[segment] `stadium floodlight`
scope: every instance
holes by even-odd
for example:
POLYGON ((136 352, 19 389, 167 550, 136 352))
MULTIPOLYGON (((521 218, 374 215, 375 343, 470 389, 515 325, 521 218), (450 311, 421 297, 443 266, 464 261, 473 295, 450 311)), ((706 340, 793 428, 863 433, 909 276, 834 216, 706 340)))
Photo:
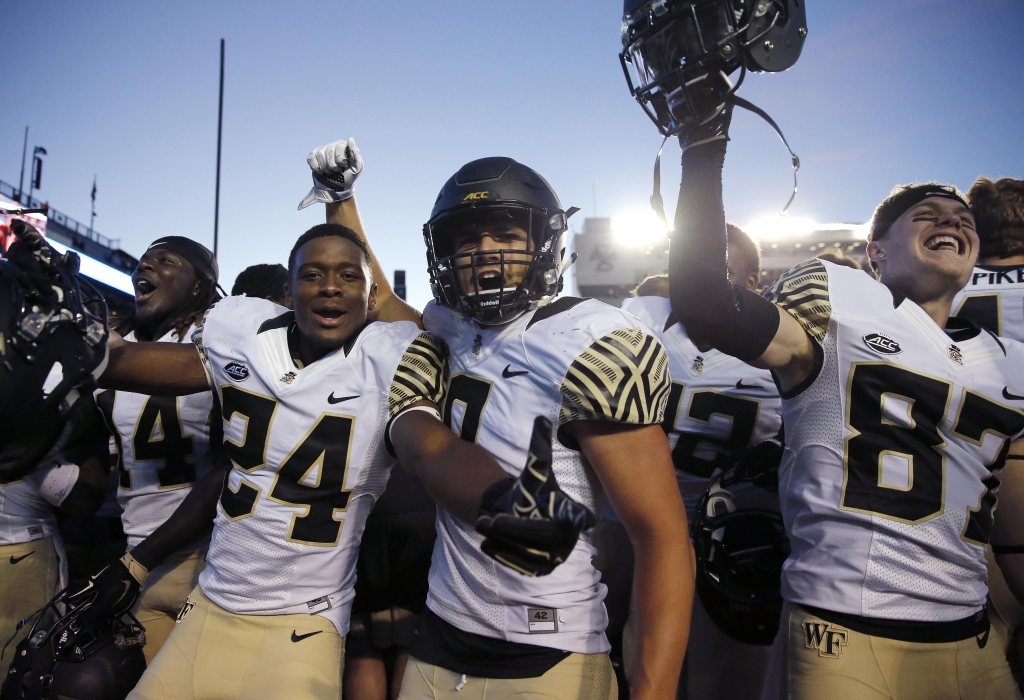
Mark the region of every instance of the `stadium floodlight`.
POLYGON ((612 218, 612 234, 618 244, 626 246, 642 246, 657 243, 667 238, 668 230, 652 209, 634 209, 623 212, 612 218))
POLYGON ((854 239, 867 239, 869 224, 828 223, 818 223, 807 217, 796 217, 785 215, 773 214, 756 218, 741 227, 752 237, 762 242, 797 241, 808 238, 812 233, 826 231, 851 232, 854 239))

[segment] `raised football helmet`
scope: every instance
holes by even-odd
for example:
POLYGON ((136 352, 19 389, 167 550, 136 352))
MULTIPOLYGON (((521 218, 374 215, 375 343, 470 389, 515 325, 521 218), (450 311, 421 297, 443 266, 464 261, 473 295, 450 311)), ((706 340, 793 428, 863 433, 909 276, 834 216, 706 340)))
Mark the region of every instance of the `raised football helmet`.
POLYGON ((620 61, 631 93, 663 134, 669 136, 710 119, 724 107, 726 98, 734 94, 747 70, 758 72, 776 72, 789 69, 799 57, 807 31, 804 0, 624 0, 620 61), (728 77, 737 70, 741 71, 739 79, 734 82, 728 77))
POLYGON ((0 484, 15 480, 36 466, 47 453, 59 445, 73 407, 106 359, 107 307, 102 295, 78 274, 78 256, 72 252, 61 256, 27 223, 16 219, 10 226, 18 239, 0 262, 0 397, 0 484))
POLYGON ((69 700, 122 700, 130 693, 147 667, 142 648, 146 642, 144 628, 131 614, 97 619, 87 613, 91 601, 86 595, 76 607, 69 609, 64 590, 27 621, 34 621, 27 635, 18 645, 0 691, 0 700, 32 700, 50 698, 65 698, 69 700))
POLYGON ((780 591, 782 566, 791 551, 779 507, 778 488, 778 468, 783 448, 772 440, 753 447, 730 469, 716 473, 700 501, 691 523, 691 533, 697 560, 696 590, 709 616, 729 636, 745 644, 770 645, 778 629, 782 600, 780 591))
POLYGON ((507 157, 491 157, 473 161, 465 165, 444 184, 436 200, 430 218, 423 228, 432 291, 435 301, 487 326, 510 322, 527 311, 549 303, 562 288, 562 275, 575 258, 565 259, 567 220, 578 208, 563 210, 557 195, 545 179, 532 169, 507 157), (510 224, 528 232, 528 250, 498 250, 458 254, 455 237, 467 227, 510 224), (476 281, 478 268, 490 268, 485 280, 467 290, 462 280, 466 276, 476 281))

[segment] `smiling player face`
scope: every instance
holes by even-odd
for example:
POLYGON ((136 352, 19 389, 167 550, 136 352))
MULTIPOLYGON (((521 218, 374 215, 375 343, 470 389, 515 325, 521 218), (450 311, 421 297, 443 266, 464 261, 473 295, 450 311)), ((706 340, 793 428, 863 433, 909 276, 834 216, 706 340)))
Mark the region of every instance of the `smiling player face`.
POLYGON ((372 282, 370 268, 361 250, 347 239, 335 236, 328 236, 310 240, 297 251, 294 266, 288 288, 299 332, 300 351, 305 362, 310 362, 342 346, 366 323, 368 312, 376 306, 376 286, 372 282))
POLYGON ((912 299, 954 294, 966 284, 977 259, 979 244, 973 216, 966 206, 954 199, 943 197, 929 197, 910 208, 895 221, 886 235, 868 245, 868 253, 880 268, 882 281, 890 287, 895 286, 912 299))

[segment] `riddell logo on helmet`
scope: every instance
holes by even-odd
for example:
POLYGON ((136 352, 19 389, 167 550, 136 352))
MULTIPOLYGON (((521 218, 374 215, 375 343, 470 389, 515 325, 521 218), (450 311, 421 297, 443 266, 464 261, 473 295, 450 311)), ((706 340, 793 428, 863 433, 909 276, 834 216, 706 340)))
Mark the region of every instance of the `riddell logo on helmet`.
POLYGON ((467 194, 462 201, 464 202, 469 201, 473 201, 483 199, 487 199, 489 196, 489 191, 481 191, 467 194))

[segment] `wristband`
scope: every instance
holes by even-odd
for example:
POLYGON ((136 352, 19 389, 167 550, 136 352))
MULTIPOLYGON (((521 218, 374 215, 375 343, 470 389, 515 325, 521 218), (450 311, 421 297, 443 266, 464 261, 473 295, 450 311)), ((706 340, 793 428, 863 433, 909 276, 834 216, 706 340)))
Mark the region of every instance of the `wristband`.
POLYGON ((141 564, 128 551, 120 560, 134 579, 142 586, 145 582, 149 574, 149 570, 141 564))

